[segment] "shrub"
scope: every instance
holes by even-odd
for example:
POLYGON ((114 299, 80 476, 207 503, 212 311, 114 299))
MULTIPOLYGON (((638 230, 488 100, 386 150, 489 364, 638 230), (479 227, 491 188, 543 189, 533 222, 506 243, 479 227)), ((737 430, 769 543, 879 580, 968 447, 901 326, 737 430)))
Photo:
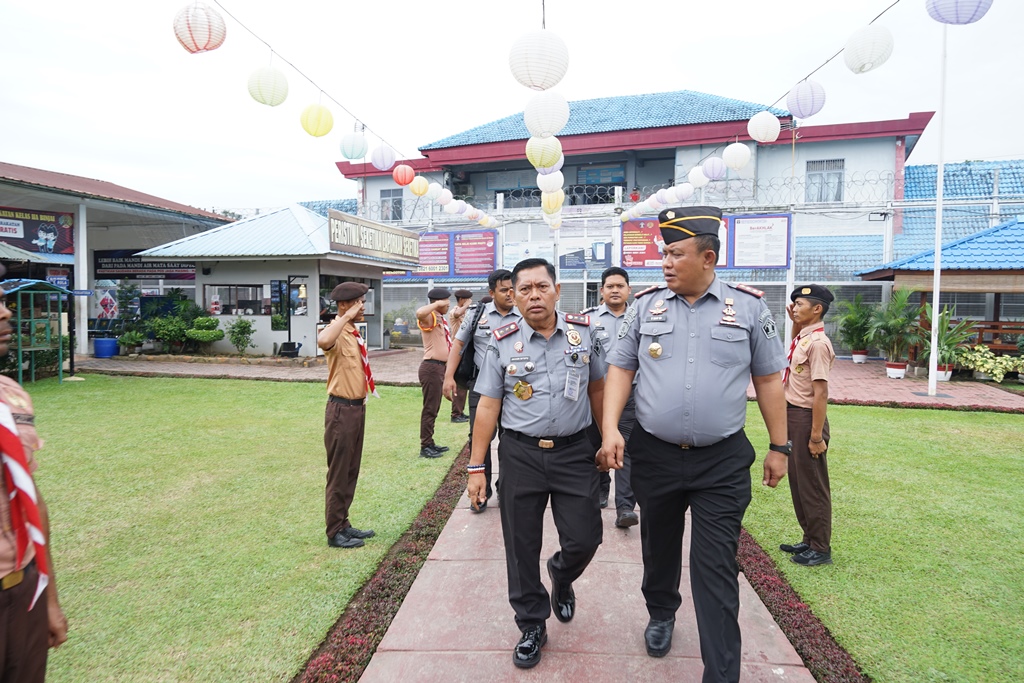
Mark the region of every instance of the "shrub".
POLYGON ((252 338, 255 332, 255 328, 254 324, 251 320, 239 317, 226 326, 228 338, 232 345, 237 349, 239 353, 244 355, 246 349, 251 348, 256 346, 252 342, 252 338))
POLYGON ((188 330, 186 333, 187 338, 196 342, 199 344, 203 353, 207 353, 209 345, 224 338, 226 333, 223 330, 217 329, 221 321, 214 317, 198 317, 193 322, 193 328, 188 330))
POLYGON ((126 348, 133 348, 142 345, 145 340, 144 336, 140 331, 130 330, 120 335, 117 340, 119 345, 126 348))
POLYGON ((187 338, 186 334, 189 328, 189 323, 177 316, 165 316, 148 319, 147 323, 147 328, 152 334, 154 338, 166 344, 183 344, 187 338))
POLYGON ((288 325, 286 317, 281 314, 273 314, 271 317, 271 331, 284 331, 288 329, 288 325))

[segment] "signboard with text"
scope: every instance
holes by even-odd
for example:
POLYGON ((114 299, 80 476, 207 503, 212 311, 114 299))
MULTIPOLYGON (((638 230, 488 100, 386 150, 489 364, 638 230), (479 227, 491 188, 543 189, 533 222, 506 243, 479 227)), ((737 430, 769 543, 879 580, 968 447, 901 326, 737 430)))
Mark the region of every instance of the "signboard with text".
POLYGON ((331 209, 328 214, 330 250, 382 258, 414 267, 419 260, 419 236, 415 232, 369 221, 331 209))
POLYGON ((30 252, 44 253, 74 254, 74 238, 73 234, 74 214, 5 207, 0 207, 0 240, 10 245, 30 252))
POLYGON ((384 271, 383 276, 387 278, 408 276, 425 277, 478 276, 485 279, 497 266, 498 232, 493 230, 472 230, 449 232, 427 232, 419 235, 419 259, 418 266, 410 271, 384 271))
MULTIPOLYGON (((717 267, 721 269, 771 269, 788 267, 791 218, 789 214, 724 216, 722 225, 719 231, 720 249, 717 267)), ((652 218, 627 222, 623 224, 621 248, 622 268, 661 268, 663 243, 657 219, 652 218)))
POLYGON ((150 261, 136 256, 137 250, 96 250, 94 254, 94 271, 96 279, 150 279, 195 280, 195 263, 188 261, 170 261, 156 260, 150 261))

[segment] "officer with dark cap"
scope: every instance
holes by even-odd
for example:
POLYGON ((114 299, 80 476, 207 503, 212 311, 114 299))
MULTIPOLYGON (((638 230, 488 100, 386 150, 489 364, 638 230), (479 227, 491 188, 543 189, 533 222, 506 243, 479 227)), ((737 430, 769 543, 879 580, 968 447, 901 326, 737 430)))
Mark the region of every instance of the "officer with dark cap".
POLYGON ((446 316, 450 306, 451 291, 442 287, 437 287, 430 290, 427 295, 429 303, 416 311, 417 325, 422 334, 424 353, 418 375, 422 390, 423 400, 420 425, 421 457, 428 458, 439 458, 450 448, 446 446, 438 446, 433 439, 436 418, 440 408, 446 363, 452 344, 453 335, 446 316))
POLYGON ((785 401, 780 373, 787 366, 773 315, 757 289, 723 282, 714 274, 720 246, 721 209, 706 206, 668 209, 659 215, 665 284, 637 294, 617 333, 618 341, 610 356, 603 415, 603 445, 599 456, 607 467, 621 469, 625 444, 617 425, 635 377, 636 422, 628 444, 632 464, 631 481, 641 512, 641 537, 644 572, 642 588, 650 618, 644 639, 649 656, 662 657, 670 651, 675 614, 681 603, 679 588, 685 513, 691 512, 690 581, 704 665, 703 682, 739 680, 742 641, 738 623, 739 598, 736 555, 742 518, 751 498, 750 468, 756 453, 743 431, 747 405, 746 389, 751 378, 770 439, 762 484, 773 487, 785 476, 788 445, 785 401))
POLYGON ((365 343, 354 323, 364 321, 363 315, 367 285, 357 282, 343 282, 332 290, 330 298, 338 303, 338 314, 317 337, 317 344, 324 352, 328 367, 328 400, 326 408, 324 441, 327 453, 328 472, 326 490, 326 531, 330 547, 353 548, 363 546, 364 540, 374 536, 374 531, 353 528, 349 520, 349 510, 353 500, 360 468, 365 426, 365 404, 368 391, 374 393, 374 385, 367 358, 365 343))
MULTIPOLYGON (((467 289, 458 289, 453 292, 456 299, 456 307, 449 313, 449 321, 453 336, 453 340, 457 337, 466 315, 472 304, 472 292, 467 289)), ((446 395, 452 403, 451 422, 456 423, 465 423, 471 419, 463 411, 466 405, 467 390, 456 385, 450 397, 446 395)))
POLYGON ((830 436, 827 417, 828 381, 835 355, 822 321, 833 299, 832 293, 821 285, 810 284, 794 288, 787 312, 793 323, 792 336, 788 356, 789 364, 783 376, 787 403, 788 433, 794 445, 788 466, 789 484, 796 517, 803 531, 801 542, 780 544, 780 549, 792 554, 791 561, 804 566, 832 564, 831 546, 832 512, 830 488, 826 455, 830 436))
POLYGON ((604 370, 603 349, 586 315, 562 313, 555 308, 560 293, 552 263, 532 257, 516 264, 512 276, 516 305, 523 319, 495 328, 474 388, 480 394, 469 467, 468 495, 474 507, 486 502, 484 460, 500 412, 503 429, 498 447, 501 469, 499 505, 506 558, 509 600, 522 635, 513 653, 513 664, 520 668, 531 668, 541 660, 541 649, 547 639, 545 622, 553 609, 558 620, 566 623, 574 618, 576 602, 572 583, 581 576, 602 541, 601 513, 598 504, 598 472, 595 466, 595 448, 585 432, 594 417, 599 423, 604 370), (561 547, 546 563, 552 591, 546 592, 539 569, 544 513, 549 499, 561 547))

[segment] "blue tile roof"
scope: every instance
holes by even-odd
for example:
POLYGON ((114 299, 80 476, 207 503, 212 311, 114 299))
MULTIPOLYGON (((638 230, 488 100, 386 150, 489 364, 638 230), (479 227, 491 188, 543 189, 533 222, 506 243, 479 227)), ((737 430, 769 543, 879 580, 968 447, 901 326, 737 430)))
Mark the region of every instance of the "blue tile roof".
POLYGON ((351 197, 351 199, 319 200, 303 202, 299 202, 300 205, 321 215, 327 217, 330 209, 334 209, 347 214, 354 215, 358 215, 358 200, 351 197))
MULTIPOLYGON (((997 180, 999 195, 1006 197, 1024 197, 1024 160, 1009 160, 1007 161, 969 161, 944 165, 944 197, 989 197, 993 195, 997 180)), ((905 196, 906 200, 925 199, 933 199, 936 195, 937 165, 932 165, 905 166, 905 196)))
MULTIPOLYGON (((1017 218, 1000 225, 943 245, 942 250, 942 270, 1024 270, 1024 223, 1017 218)), ((888 269, 902 271, 931 271, 934 266, 934 248, 887 264, 862 270, 855 274, 859 275, 876 270, 888 269)))
MULTIPOLYGON (((767 108, 763 105, 703 93, 685 91, 600 98, 570 102, 570 118, 560 136, 719 122, 744 121, 767 108)), ((530 135, 525 125, 522 111, 506 117, 468 130, 420 147, 420 151, 486 143, 528 139, 530 135)), ((791 115, 786 110, 772 108, 772 113, 783 117, 791 115)))

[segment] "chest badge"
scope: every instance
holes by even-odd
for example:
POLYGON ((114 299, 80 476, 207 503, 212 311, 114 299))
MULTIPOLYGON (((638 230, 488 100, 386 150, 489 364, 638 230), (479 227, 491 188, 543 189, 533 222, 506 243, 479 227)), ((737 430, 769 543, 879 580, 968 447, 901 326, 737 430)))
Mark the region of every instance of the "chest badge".
POLYGON ((574 329, 572 329, 567 332, 567 337, 568 341, 571 346, 580 346, 582 343, 582 338, 579 332, 574 329))
POLYGON ((524 371, 528 373, 533 372, 536 368, 535 364, 532 362, 527 362, 524 366, 524 371))
POLYGON ((726 307, 723 311, 726 316, 735 317, 736 311, 731 305, 727 303, 726 307))
POLYGON ((513 364, 511 364, 507 366, 506 370, 509 375, 516 375, 518 371, 518 370, 517 366, 513 364))
POLYGON ((526 401, 533 396, 533 387, 528 383, 521 380, 516 382, 513 388, 513 393, 518 399, 526 401))
POLYGON ((648 310, 653 315, 657 316, 665 314, 667 312, 667 308, 657 306, 654 308, 648 310))
POLYGON ((657 342, 652 342, 648 348, 648 352, 651 357, 656 359, 660 357, 663 352, 663 348, 661 344, 657 342))
POLYGON ((589 354, 583 354, 582 356, 582 360, 584 364, 589 364, 590 362, 590 358, 589 354))
POLYGON ((522 341, 518 341, 516 342, 515 342, 513 347, 515 351, 515 352, 520 353, 524 350, 524 345, 522 341))

